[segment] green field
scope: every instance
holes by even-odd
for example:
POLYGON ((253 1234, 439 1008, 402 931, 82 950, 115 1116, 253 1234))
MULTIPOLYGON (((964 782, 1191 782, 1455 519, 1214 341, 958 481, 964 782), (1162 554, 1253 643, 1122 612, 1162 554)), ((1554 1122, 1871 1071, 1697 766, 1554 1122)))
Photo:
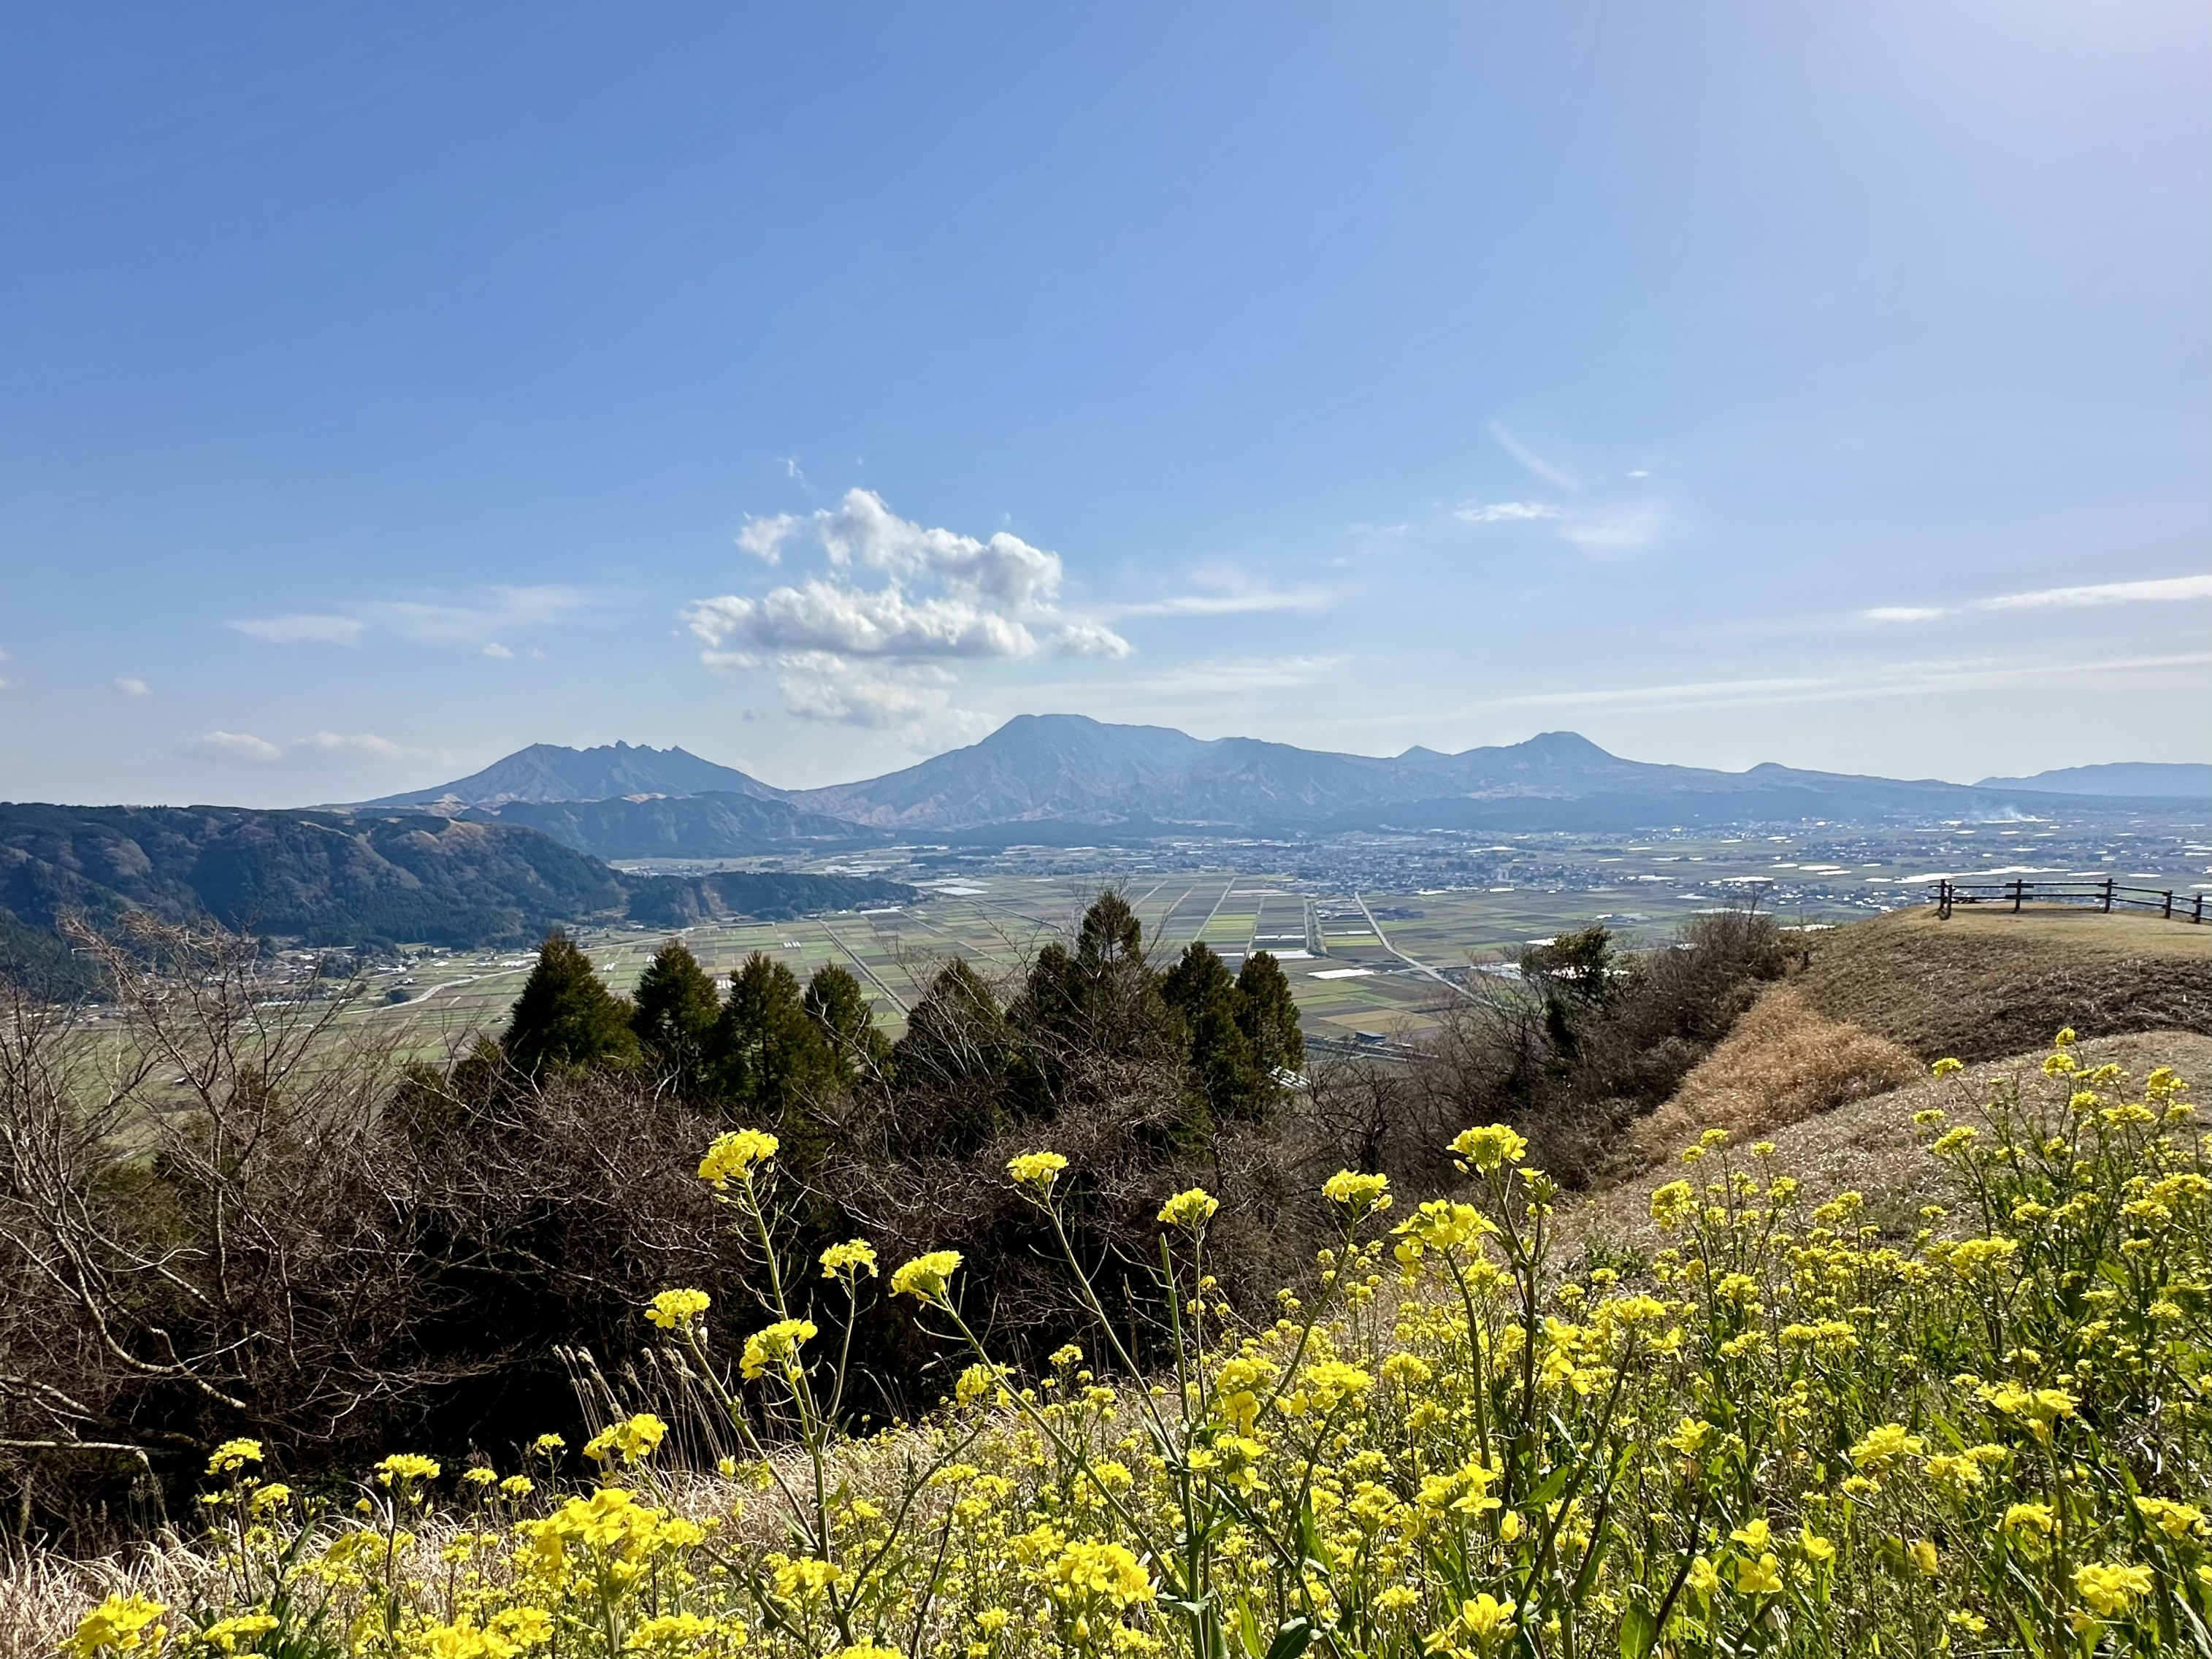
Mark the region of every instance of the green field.
MULTIPOLYGON (((1631 943, 1660 939, 1697 906, 1675 896, 1634 896, 1646 908, 1630 909, 1621 895, 1572 887, 1308 896, 1284 872, 1202 870, 1117 882, 1139 915, 1148 948, 1164 966, 1190 941, 1201 939, 1235 968, 1249 950, 1269 949, 1283 961, 1310 1036, 1348 1039, 1361 1032, 1392 1036, 1420 1030, 1436 1008, 1462 995, 1436 973, 1508 958, 1528 943, 1603 918, 1631 943)), ((957 956, 1009 982, 1046 941, 1068 936, 1103 882, 1098 875, 969 874, 930 884, 922 901, 907 907, 774 923, 708 924, 674 933, 629 927, 581 930, 577 936, 615 989, 627 991, 664 939, 679 937, 711 971, 726 974, 757 950, 787 963, 801 979, 832 962, 853 970, 892 1032, 940 965, 957 956)), ((403 1036, 408 1051, 428 1056, 501 1023, 531 967, 528 953, 423 955, 402 974, 380 976, 375 998, 348 1019, 403 1036)))

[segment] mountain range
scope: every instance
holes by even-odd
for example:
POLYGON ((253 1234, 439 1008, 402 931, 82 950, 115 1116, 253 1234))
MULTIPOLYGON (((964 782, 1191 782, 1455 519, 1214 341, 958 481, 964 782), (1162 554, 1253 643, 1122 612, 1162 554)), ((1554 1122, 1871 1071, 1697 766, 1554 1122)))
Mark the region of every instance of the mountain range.
POLYGON ((1818 772, 1768 763, 1739 772, 1629 761, 1567 731, 1449 754, 1418 747, 1389 757, 1317 751, 1250 738, 1198 739, 1173 728, 1109 724, 1075 715, 1020 715, 977 743, 872 780, 787 791, 683 751, 618 744, 580 750, 538 744, 465 779, 362 805, 415 806, 469 820, 526 826, 605 859, 702 858, 921 838, 977 842, 1126 839, 1158 834, 1325 833, 1362 829, 1613 830, 1762 822, 2009 817, 2044 799, 2079 810, 2082 794, 2212 799, 2212 769, 2127 763, 1969 785, 1818 772))

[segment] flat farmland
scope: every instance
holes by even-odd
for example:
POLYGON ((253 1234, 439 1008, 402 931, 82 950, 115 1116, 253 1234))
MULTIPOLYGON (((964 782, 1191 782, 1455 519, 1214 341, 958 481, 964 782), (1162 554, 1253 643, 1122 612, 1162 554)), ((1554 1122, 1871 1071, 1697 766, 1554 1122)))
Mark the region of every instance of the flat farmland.
MULTIPOLYGON (((1234 969, 1251 949, 1271 949, 1283 963, 1310 1036, 1347 1040, 1362 1032, 1392 1037, 1419 1033, 1440 1007, 1463 994, 1437 978, 1510 957, 1528 944, 1601 919, 1633 944, 1663 937, 1692 907, 1680 901, 1632 912, 1615 893, 1522 888, 1310 894, 1284 872, 1204 870, 1115 882, 1138 913, 1148 950, 1164 968, 1191 941, 1202 939, 1234 969)), ((926 884, 922 900, 909 906, 778 922, 706 923, 685 930, 584 929, 575 934, 612 988, 627 994, 664 939, 680 938, 710 972, 725 976, 757 951, 787 964, 802 981, 823 964, 841 964, 860 978, 884 1028, 895 1034, 934 974, 952 957, 966 959, 1007 988, 1046 941, 1071 942, 1083 910, 1110 877, 975 873, 926 884)), ((409 1054, 429 1059, 501 1024, 532 965, 529 952, 427 955, 377 980, 374 997, 348 1015, 347 1021, 392 1035, 409 1054)))

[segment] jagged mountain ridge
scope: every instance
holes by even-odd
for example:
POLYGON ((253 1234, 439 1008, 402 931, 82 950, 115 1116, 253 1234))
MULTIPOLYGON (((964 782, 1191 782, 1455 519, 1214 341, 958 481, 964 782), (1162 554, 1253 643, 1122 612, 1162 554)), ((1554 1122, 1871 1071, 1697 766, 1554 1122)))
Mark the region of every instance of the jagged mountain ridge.
POLYGON ((619 743, 580 750, 548 744, 533 744, 469 776, 439 786, 357 804, 364 809, 473 806, 498 807, 511 802, 594 801, 629 796, 691 796, 712 793, 732 793, 763 800, 781 799, 783 793, 737 769, 709 762, 676 746, 664 750, 619 743))
MULTIPOLYGON (((1109 724, 1078 715, 1023 715, 976 743, 871 780, 802 790, 779 790, 747 777, 745 791, 629 790, 595 801, 514 797, 464 805, 465 796, 488 779, 504 787, 524 775, 503 761, 468 779, 394 799, 438 802, 441 811, 533 827, 604 858, 714 857, 913 836, 1018 840, 1025 827, 1064 836, 1091 830, 1137 836, 1190 830, 1322 831, 1382 827, 1489 830, 1622 830, 1677 823, 2004 815, 2065 798, 1950 783, 1823 773, 1766 763, 1741 773, 1626 760, 1569 731, 1449 755, 1418 747, 1390 757, 1319 751, 1242 737, 1203 740, 1169 727, 1109 724)), ((684 751, 614 748, 576 752, 538 744, 508 761, 533 757, 529 775, 547 789, 586 775, 586 757, 614 757, 634 767, 672 757, 708 768, 684 751)), ((690 775, 663 768, 652 775, 665 787, 690 775)))
POLYGON ((1390 758, 1317 751, 1250 738, 1196 739, 1168 728, 1109 726, 1079 716, 1020 716, 977 744, 865 782, 792 792, 787 799, 817 811, 892 832, 957 831, 1036 821, 1110 825, 1122 821, 1347 829, 1390 823, 1413 827, 1550 827, 1590 821, 1590 811, 1562 811, 1547 803, 1603 802, 1603 823, 1710 821, 1733 810, 1746 817, 1889 813, 1945 807, 1989 811, 1996 803, 1965 786, 1809 773, 1770 763, 1740 773, 1624 760, 1573 732, 1546 732, 1516 744, 1479 747, 1450 756, 1424 750, 1390 758))

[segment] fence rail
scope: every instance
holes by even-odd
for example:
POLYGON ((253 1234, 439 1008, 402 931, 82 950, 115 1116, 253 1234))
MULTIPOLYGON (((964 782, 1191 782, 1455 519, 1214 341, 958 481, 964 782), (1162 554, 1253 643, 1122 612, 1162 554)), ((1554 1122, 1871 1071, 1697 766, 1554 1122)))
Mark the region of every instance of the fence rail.
POLYGON ((2157 912, 2164 918, 2202 924, 2208 921, 2207 894, 2124 885, 2111 880, 1955 882, 1944 878, 1934 883, 1938 918, 1948 919, 1959 905, 2003 905, 2017 914, 2026 903, 2091 906, 2108 914, 2117 909, 2157 912))

